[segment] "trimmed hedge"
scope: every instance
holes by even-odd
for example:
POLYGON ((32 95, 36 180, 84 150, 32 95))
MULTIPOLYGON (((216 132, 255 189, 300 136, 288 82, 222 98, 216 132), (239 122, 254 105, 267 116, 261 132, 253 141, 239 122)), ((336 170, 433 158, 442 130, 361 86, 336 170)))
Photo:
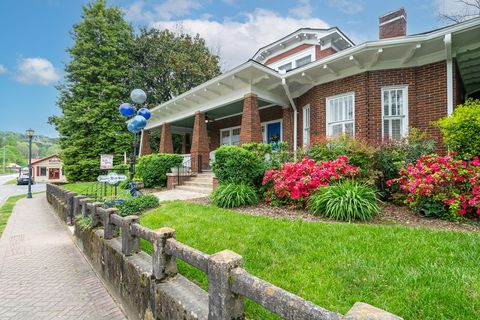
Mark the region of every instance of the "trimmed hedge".
POLYGON ((224 145, 219 148, 215 151, 215 159, 212 168, 220 184, 232 183, 237 184, 245 184, 253 186, 259 184, 263 176, 265 168, 264 164, 265 160, 258 153, 247 150, 241 147, 224 145))
POLYGON ((165 187, 167 184, 167 179, 166 174, 170 172, 171 168, 182 164, 183 156, 178 154, 153 154, 149 155, 146 155, 139 158, 136 168, 136 176, 144 182, 144 186, 148 188, 153 187, 165 187))
POLYGON ((145 195, 137 197, 130 197, 125 199, 124 202, 115 206, 118 210, 118 214, 121 216, 136 215, 142 214, 145 210, 159 207, 159 199, 154 195, 145 195))

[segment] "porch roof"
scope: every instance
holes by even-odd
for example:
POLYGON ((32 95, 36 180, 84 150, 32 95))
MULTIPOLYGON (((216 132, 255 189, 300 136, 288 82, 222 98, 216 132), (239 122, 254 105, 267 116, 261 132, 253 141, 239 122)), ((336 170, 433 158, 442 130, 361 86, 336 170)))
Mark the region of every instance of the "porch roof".
POLYGON ((158 126, 165 122, 172 123, 179 123, 183 120, 190 118, 198 111, 207 112, 220 117, 226 116, 231 113, 237 113, 242 111, 238 107, 242 105, 243 97, 248 93, 253 93, 257 94, 260 104, 264 106, 271 104, 283 106, 289 105, 288 99, 283 89, 277 85, 281 83, 282 75, 271 69, 250 59, 249 61, 186 92, 162 104, 151 109, 152 117, 145 129, 150 129, 158 126))

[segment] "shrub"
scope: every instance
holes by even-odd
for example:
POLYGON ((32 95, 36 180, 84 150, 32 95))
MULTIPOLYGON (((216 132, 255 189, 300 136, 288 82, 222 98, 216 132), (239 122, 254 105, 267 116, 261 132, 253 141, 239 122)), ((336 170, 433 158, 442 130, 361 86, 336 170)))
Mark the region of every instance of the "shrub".
POLYGON ((399 178, 387 181, 389 185, 398 185, 400 189, 406 196, 405 203, 426 215, 452 219, 456 220, 459 216, 465 216, 472 217, 476 215, 480 217, 480 162, 477 156, 473 161, 456 160, 452 158, 456 154, 450 154, 443 157, 433 155, 420 157, 415 164, 408 164, 406 168, 401 170, 399 178))
POLYGON ((230 183, 241 184, 247 184, 253 186, 260 182, 264 171, 264 164, 265 160, 255 153, 238 146, 231 146, 223 145, 215 151, 215 159, 212 168, 220 184, 230 183))
POLYGON ((300 162, 289 162, 282 165, 281 169, 267 170, 263 180, 263 185, 267 185, 267 191, 265 195, 266 202, 272 205, 288 205, 292 207, 304 207, 309 196, 316 191, 320 185, 327 185, 333 181, 340 180, 347 177, 352 178, 356 176, 358 172, 358 168, 349 164, 347 156, 339 156, 336 160, 332 161, 327 160, 316 164, 314 160, 306 157, 300 162))
POLYGON ((92 218, 89 216, 86 217, 78 216, 76 217, 76 221, 81 231, 85 231, 92 228, 92 218))
POLYGON ((475 100, 469 99, 462 105, 457 106, 452 115, 441 119, 436 122, 443 135, 443 140, 450 150, 455 150, 458 154, 458 156, 467 159, 473 159, 473 157, 480 155, 480 144, 477 139, 480 135, 480 100, 475 100))
POLYGON ((371 146, 366 142, 360 139, 353 138, 346 135, 342 135, 337 137, 328 138, 313 146, 308 151, 308 156, 316 161, 333 160, 337 159, 340 156, 347 156, 349 160, 349 163, 359 168, 360 175, 360 179, 366 183, 375 184, 379 175, 379 171, 376 170, 374 162, 375 148, 371 146))
POLYGON ((408 137, 401 139, 387 141, 380 144, 376 149, 374 162, 375 167, 381 174, 381 179, 379 179, 378 184, 380 190, 389 191, 394 193, 399 190, 387 189, 386 181, 397 178, 399 173, 399 170, 403 168, 409 163, 413 163, 423 155, 433 154, 435 147, 435 141, 428 139, 426 133, 414 128, 410 128, 408 137))
POLYGON ((116 205, 114 206, 118 209, 118 213, 120 216, 137 215, 142 214, 145 210, 159 207, 159 201, 157 197, 153 195, 142 195, 144 196, 126 198, 122 203, 116 205))
POLYGON ((308 202, 308 208, 312 213, 321 215, 338 220, 345 221, 360 220, 364 221, 370 219, 380 211, 375 188, 369 185, 363 184, 348 179, 331 185, 319 187, 318 192, 312 195, 308 202))
POLYGON ((139 158, 138 163, 136 167, 136 176, 144 182, 144 186, 148 188, 151 187, 165 187, 167 183, 166 173, 169 173, 171 168, 182 164, 183 156, 178 154, 152 154, 150 155, 146 155, 139 158))
POLYGON ((252 205, 258 203, 259 200, 256 192, 251 186, 244 184, 236 184, 231 183, 227 184, 223 184, 219 186, 215 189, 211 195, 211 199, 214 204, 219 207, 226 208, 233 208, 248 205, 252 205))

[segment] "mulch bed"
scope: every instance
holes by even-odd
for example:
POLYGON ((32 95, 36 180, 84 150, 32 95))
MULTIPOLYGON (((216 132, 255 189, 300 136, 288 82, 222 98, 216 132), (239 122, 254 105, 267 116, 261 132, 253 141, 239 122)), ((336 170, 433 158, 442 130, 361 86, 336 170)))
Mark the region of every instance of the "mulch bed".
MULTIPOLYGON (((386 225, 400 225, 414 227, 424 227, 447 230, 460 231, 480 232, 480 221, 474 221, 455 222, 434 218, 429 218, 424 216, 417 212, 412 211, 404 206, 400 206, 389 203, 384 203, 380 213, 371 220, 365 222, 357 221, 352 223, 363 224, 386 225)), ((264 203, 260 203, 257 205, 244 207, 233 209, 235 211, 246 214, 266 216, 279 218, 298 219, 309 221, 318 221, 342 223, 334 220, 312 215, 306 210, 277 207, 273 207, 264 203)), ((208 197, 204 198, 193 199, 188 201, 203 204, 210 204, 208 197)))

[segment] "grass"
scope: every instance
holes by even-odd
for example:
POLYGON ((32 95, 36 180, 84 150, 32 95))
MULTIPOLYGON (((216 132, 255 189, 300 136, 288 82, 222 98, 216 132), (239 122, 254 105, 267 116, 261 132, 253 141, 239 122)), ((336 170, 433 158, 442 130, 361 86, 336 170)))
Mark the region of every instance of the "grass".
POLYGON ((17 180, 15 179, 11 179, 13 180, 10 180, 4 183, 3 185, 13 185, 17 183, 17 180))
MULTIPOLYGON (((345 314, 355 302, 362 301, 409 319, 477 319, 480 312, 480 274, 479 270, 480 252, 480 234, 395 226, 383 226, 337 223, 310 222, 246 215, 210 206, 177 201, 168 203, 141 218, 141 224, 153 229, 168 225, 175 229, 179 240, 191 246, 210 254, 226 249, 230 249, 244 256, 244 266, 251 273, 328 309, 345 314)), ((183 263, 179 263, 180 272, 206 289, 208 284, 205 275, 200 271, 183 263)), ((271 319, 276 318, 254 303, 247 301, 246 312, 248 319, 271 319)), ((143 249, 151 253, 150 244, 142 242, 143 249)))
MULTIPOLYGON (((84 192, 88 189, 98 183, 96 182, 77 182, 73 183, 69 183, 62 185, 62 188, 64 188, 68 190, 73 192, 80 193, 84 192)), ((128 190, 122 189, 118 186, 117 191, 117 192, 119 196, 128 196, 129 194, 128 190)), ((112 191, 110 191, 110 187, 108 187, 108 194, 110 194, 110 192, 114 192, 112 187, 112 191)))
POLYGON ((27 197, 25 196, 27 195, 23 194, 22 195, 18 195, 9 197, 5 202, 1 208, 0 206, 0 238, 5 228, 9 218, 13 210, 13 208, 16 202, 21 199, 27 197))

